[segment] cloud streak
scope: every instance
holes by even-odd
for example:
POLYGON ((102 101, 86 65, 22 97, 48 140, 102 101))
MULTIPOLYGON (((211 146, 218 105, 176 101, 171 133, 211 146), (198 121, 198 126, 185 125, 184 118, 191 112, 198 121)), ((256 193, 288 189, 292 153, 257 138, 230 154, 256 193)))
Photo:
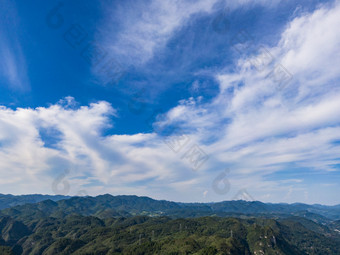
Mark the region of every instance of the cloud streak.
POLYGON ((25 60, 18 38, 17 31, 18 33, 18 16, 14 4, 9 1, 2 1, 0 11, 0 13, 3 18, 2 26, 0 24, 0 32, 1 36, 0 45, 0 54, 1 58, 0 69, 0 77, 7 83, 10 88, 18 90, 28 90, 30 87, 25 60), (8 24, 13 24, 10 31, 8 24))

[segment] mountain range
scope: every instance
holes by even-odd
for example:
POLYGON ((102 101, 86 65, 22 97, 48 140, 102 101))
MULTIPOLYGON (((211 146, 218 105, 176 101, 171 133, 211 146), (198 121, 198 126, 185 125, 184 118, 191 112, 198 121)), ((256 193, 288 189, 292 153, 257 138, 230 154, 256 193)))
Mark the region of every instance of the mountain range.
POLYGON ((105 215, 110 216, 123 215, 143 215, 156 216, 165 215, 173 217, 191 217, 217 215, 222 216, 230 214, 235 214, 268 215, 279 214, 304 215, 308 218, 318 218, 319 222, 330 220, 340 220, 340 205, 330 206, 321 205, 317 204, 311 205, 299 203, 290 204, 280 203, 276 204, 272 203, 265 203, 258 201, 251 201, 237 200, 212 203, 181 203, 163 200, 157 200, 147 197, 141 197, 129 195, 114 196, 107 194, 94 197, 87 196, 83 197, 51 196, 47 195, 26 195, 22 196, 4 195, 0 195, 0 215, 22 215, 25 211, 26 215, 30 212, 37 215, 52 216, 56 214, 61 214, 66 215, 76 213, 87 216, 92 215, 105 215))
POLYGON ((309 205, 300 203, 290 204, 280 204, 264 203, 257 201, 228 201, 213 203, 181 203, 136 196, 114 196, 108 194, 95 197, 75 197, 32 195, 23 196, 1 195, 0 214, 0 254, 146 254, 309 254, 340 254, 340 206, 309 205))

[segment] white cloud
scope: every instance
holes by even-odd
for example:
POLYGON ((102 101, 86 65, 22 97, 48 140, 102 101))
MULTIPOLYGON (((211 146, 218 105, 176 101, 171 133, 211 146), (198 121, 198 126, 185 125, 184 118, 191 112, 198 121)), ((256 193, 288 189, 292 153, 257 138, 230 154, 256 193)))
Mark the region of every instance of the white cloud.
MULTIPOLYGON (((210 14, 217 11, 216 4, 220 3, 219 7, 223 6, 219 0, 200 0, 196 1, 190 0, 177 0, 173 1, 167 0, 151 0, 149 1, 135 1, 132 3, 127 2, 119 5, 115 2, 113 6, 105 6, 106 17, 104 21, 104 27, 99 30, 98 36, 99 40, 105 48, 108 48, 111 54, 119 59, 119 61, 127 65, 140 65, 152 58, 157 50, 163 48, 168 40, 173 36, 175 32, 185 26, 192 16, 198 14, 210 14)), ((242 7, 250 7, 254 5, 262 5, 268 7, 274 6, 280 1, 269 1, 265 0, 254 3, 248 0, 242 1, 224 1, 225 9, 232 10, 242 7)))
POLYGON ((114 19, 119 19, 120 23, 120 30, 117 29, 117 24, 108 26, 100 36, 102 37, 103 45, 110 49, 111 53, 116 56, 120 57, 121 61, 136 65, 144 63, 152 57, 156 49, 164 46, 168 39, 173 35, 174 31, 184 25, 190 16, 196 13, 203 12, 211 12, 213 5, 217 2, 216 0, 202 1, 188 1, 153 0, 149 1, 137 1, 130 5, 124 4, 117 6, 117 4, 108 8, 106 24, 111 24, 114 19))
MULTIPOLYGON (((263 70, 258 71, 252 64, 254 59, 261 58, 261 54, 237 60, 237 73, 219 73, 216 78, 220 83, 220 93, 208 104, 199 104, 192 98, 168 112, 169 119, 176 123, 183 123, 181 127, 186 127, 187 132, 197 131, 192 136, 214 157, 214 161, 209 164, 210 169, 220 168, 221 172, 224 166, 231 166, 233 170, 229 178, 235 184, 255 187, 253 192, 260 198, 264 191, 274 192, 289 187, 277 181, 269 181, 268 176, 280 171, 288 171, 293 164, 295 169, 309 169, 310 172, 335 171, 335 165, 339 164, 340 146, 333 141, 340 141, 340 72, 338 68, 340 39, 339 33, 329 28, 339 26, 340 5, 338 1, 332 6, 322 6, 313 13, 297 17, 289 23, 276 47, 272 48, 265 46, 275 59, 272 63, 264 66, 263 70), (293 76, 292 82, 281 91, 277 83, 267 76, 277 64, 282 64, 293 76)), ((287 201, 294 201, 294 197, 305 198, 298 196, 287 196, 287 201)))
POLYGON ((68 194, 75 194, 80 190, 85 190, 90 194, 96 194, 106 192, 118 194, 134 193, 145 194, 151 190, 147 188, 148 183, 134 184, 131 189, 132 183, 143 182, 152 179, 157 183, 152 184, 161 190, 162 186, 156 182, 171 184, 182 180, 183 176, 180 171, 173 171, 173 167, 183 168, 183 164, 175 161, 176 155, 172 154, 167 145, 153 134, 117 135, 103 136, 103 129, 110 127, 110 118, 116 116, 116 111, 106 102, 93 103, 88 106, 75 107, 76 103, 69 97, 47 108, 43 107, 11 110, 5 107, 0 107, 0 171, 3 179, 7 181, 2 183, 0 192, 9 192, 14 194, 31 192, 52 193, 53 189, 52 183, 69 170, 65 178, 70 184, 71 189, 68 194), (48 142, 40 133, 41 128, 57 130, 60 134, 53 147, 47 146, 48 142))
POLYGON ((340 60, 340 52, 335 49, 340 49, 340 34, 334 29, 340 25, 340 5, 337 0, 332 7, 324 6, 312 13, 294 19, 289 25, 283 34, 279 45, 278 52, 281 63, 294 73, 295 80, 300 83, 298 100, 302 100, 307 97, 316 96, 320 93, 324 93, 327 87, 330 89, 340 88, 334 84, 339 76, 339 70, 337 66, 340 60))
MULTIPOLYGON (((274 81, 265 77, 274 65, 267 65, 261 73, 251 67, 249 62, 254 56, 236 61, 237 73, 220 72, 215 78, 220 84, 219 94, 209 103, 203 104, 201 99, 190 98, 182 101, 168 112, 166 122, 161 117, 154 127, 172 123, 179 124, 190 139, 190 145, 197 143, 211 157, 199 171, 192 171, 185 158, 181 158, 189 146, 175 154, 156 133, 128 135, 103 135, 103 129, 110 127, 110 117, 116 118, 116 111, 106 102, 99 102, 86 106, 76 107, 72 98, 67 98, 47 108, 21 109, 12 110, 5 107, 0 107, 0 172, 6 183, 1 181, 0 192, 23 193, 31 192, 50 193, 53 180, 67 168, 71 172, 66 176, 71 185, 71 195, 84 188, 92 195, 102 193, 148 195, 157 198, 187 201, 201 201, 203 193, 205 200, 228 200, 240 189, 245 188, 256 199, 292 202, 297 201, 330 203, 339 202, 328 196, 333 186, 322 196, 314 196, 315 184, 308 186, 303 175, 291 175, 291 169, 308 169, 310 174, 328 173, 335 170, 334 165, 339 164, 340 146, 333 141, 340 141, 340 93, 339 84, 340 72, 337 68, 340 37, 324 30, 328 27, 337 27, 340 9, 338 1, 333 7, 321 7, 313 13, 298 17, 289 23, 276 47, 268 48, 278 63, 282 63, 294 76, 292 83, 279 92, 274 81), (211 186, 214 178, 227 167, 231 168, 226 177, 231 184, 231 192, 222 196, 214 193, 211 186), (46 146, 40 132, 42 128, 47 129, 52 128, 61 132, 53 148, 46 146), (275 177, 274 173, 286 171, 287 177, 275 177), (322 31, 322 36, 315 36, 315 31, 322 31), (325 42, 329 43, 325 47, 321 47, 325 42), (315 72, 318 76, 313 78, 315 72)), ((172 6, 167 6, 168 2, 153 1, 143 16, 138 18, 137 26, 124 29, 120 36, 132 38, 127 47, 143 62, 152 55, 157 43, 162 44, 189 14, 183 12, 179 6, 191 2, 177 2, 172 6), (165 9, 154 17, 152 13, 158 8, 165 9), (141 43, 146 45, 140 51, 134 50, 141 43)), ((201 3, 195 4, 194 12, 211 9, 211 3, 201 3)))

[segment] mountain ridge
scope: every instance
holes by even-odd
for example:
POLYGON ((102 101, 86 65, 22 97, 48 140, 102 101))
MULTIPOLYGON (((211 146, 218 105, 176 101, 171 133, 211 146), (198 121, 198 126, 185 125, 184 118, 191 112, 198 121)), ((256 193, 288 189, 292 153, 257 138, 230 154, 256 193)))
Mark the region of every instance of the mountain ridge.
POLYGON ((30 215, 33 217, 49 217, 55 215, 61 215, 78 214, 87 216, 91 215, 103 217, 118 216, 140 215, 157 216, 165 215, 173 217, 195 217, 216 215, 221 216, 240 213, 245 215, 249 214, 264 215, 280 215, 284 214, 291 215, 308 215, 314 220, 318 220, 321 222, 335 220, 340 220, 340 207, 336 206, 311 205, 300 203, 289 204, 277 203, 265 203, 258 201, 235 200, 209 203, 181 203, 164 200, 157 200, 146 196, 126 195, 119 195, 115 196, 108 194, 104 194, 93 197, 91 196, 80 197, 76 196, 72 197, 56 197, 63 198, 58 200, 53 196, 54 200, 50 199, 43 200, 36 203, 28 203, 14 206, 0 210, 0 215, 30 215))
POLYGON ((0 211, 0 254, 12 255, 69 254, 164 254, 211 254, 302 254, 340 254, 340 215, 338 207, 300 204, 273 204, 256 201, 235 200, 212 203, 179 203, 163 200, 156 200, 149 197, 132 195, 121 195, 115 196, 108 194, 92 197, 72 197, 55 201, 49 199, 37 202, 14 206, 0 211))
POLYGON ((56 201, 69 198, 72 196, 54 195, 33 194, 22 195, 2 194, 0 192, 0 210, 3 209, 18 205, 21 205, 29 203, 36 203, 44 200, 51 199, 52 201, 56 201))

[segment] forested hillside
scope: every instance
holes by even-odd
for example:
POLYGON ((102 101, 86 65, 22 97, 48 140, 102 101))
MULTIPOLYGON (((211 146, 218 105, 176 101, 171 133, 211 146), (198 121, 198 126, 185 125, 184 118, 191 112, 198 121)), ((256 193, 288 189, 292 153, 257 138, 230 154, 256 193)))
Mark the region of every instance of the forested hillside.
POLYGON ((9 217, 2 218, 0 222, 1 230, 1 236, 2 254, 78 254, 223 254, 340 254, 340 240, 312 231, 296 221, 288 219, 278 221, 269 219, 254 218, 244 219, 234 218, 204 217, 192 219, 172 219, 168 217, 156 217, 138 216, 126 218, 122 217, 102 219, 91 216, 70 215, 65 218, 46 218, 29 222, 26 225, 9 217))
POLYGON ((331 207, 327 206, 298 204, 267 204, 259 202, 229 201, 219 203, 199 204, 189 204, 155 200, 147 197, 102 195, 97 197, 74 197, 57 201, 48 200, 11 207, 0 211, 0 254, 21 254, 25 255, 54 254, 213 254, 340 254, 340 226, 337 212, 338 206, 331 207))

